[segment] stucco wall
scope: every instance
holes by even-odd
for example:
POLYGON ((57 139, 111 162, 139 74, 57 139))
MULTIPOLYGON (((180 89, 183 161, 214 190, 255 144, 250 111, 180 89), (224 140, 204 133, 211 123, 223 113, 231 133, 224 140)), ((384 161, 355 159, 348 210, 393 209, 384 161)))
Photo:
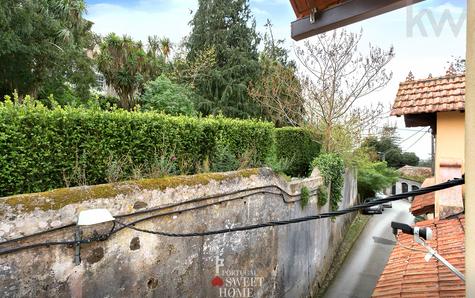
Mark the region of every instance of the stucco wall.
MULTIPOLYGON (((351 215, 333 220, 327 219, 277 227, 203 237, 175 238, 146 234, 128 229, 121 230, 105 241, 81 245, 82 262, 77 267, 74 263, 74 251, 73 247, 55 246, 37 248, 0 256, 0 296, 5 297, 252 297, 305 297, 322 281, 351 215), (212 279, 217 275, 225 282, 222 287, 212 285, 212 279)), ((172 232, 204 231, 304 216, 328 211, 328 204, 320 208, 316 206, 316 197, 312 196, 308 205, 303 209, 297 198, 247 191, 232 195, 196 201, 195 198, 265 186, 267 191, 278 192, 273 186, 278 186, 291 193, 299 193, 303 185, 314 191, 323 180, 316 176, 301 181, 285 182, 267 168, 222 174, 210 174, 67 189, 47 193, 18 196, 0 199, 0 236, 2 241, 56 228, 57 230, 1 246, 1 250, 28 244, 61 239, 73 239, 75 227, 67 225, 74 224, 78 211, 91 208, 108 208, 115 216, 136 212, 133 216, 121 217, 122 222, 137 219, 151 213, 141 215, 140 211, 162 206, 166 207, 152 213, 160 216, 138 224, 140 228, 172 232)), ((354 203, 356 196, 354 176, 347 172, 342 208, 354 203)))
MULTIPOLYGON (((448 179, 459 178, 464 171, 465 137, 465 125, 464 121, 465 113, 455 111, 453 112, 441 112, 437 113, 436 157, 435 162, 435 175, 437 183, 446 182, 448 179)), ((435 197, 435 217, 442 218, 462 211, 464 207, 462 196, 462 185, 451 189, 436 192, 435 197)))
POLYGON ((457 111, 452 112, 441 112, 437 113, 437 124, 436 147, 436 179, 439 172, 440 164, 441 161, 458 162, 463 164, 464 156, 464 141, 465 137, 464 132, 464 118, 465 114, 457 111))

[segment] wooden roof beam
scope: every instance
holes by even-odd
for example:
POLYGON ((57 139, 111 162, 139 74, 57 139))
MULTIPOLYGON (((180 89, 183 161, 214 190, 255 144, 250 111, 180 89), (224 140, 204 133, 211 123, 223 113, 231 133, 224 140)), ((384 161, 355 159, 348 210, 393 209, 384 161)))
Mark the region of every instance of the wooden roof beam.
POLYGON ((338 5, 319 12, 315 22, 313 23, 310 22, 310 16, 299 19, 291 23, 291 37, 295 40, 301 40, 309 37, 318 34, 335 29, 360 21, 419 2, 424 0, 349 0, 338 5))

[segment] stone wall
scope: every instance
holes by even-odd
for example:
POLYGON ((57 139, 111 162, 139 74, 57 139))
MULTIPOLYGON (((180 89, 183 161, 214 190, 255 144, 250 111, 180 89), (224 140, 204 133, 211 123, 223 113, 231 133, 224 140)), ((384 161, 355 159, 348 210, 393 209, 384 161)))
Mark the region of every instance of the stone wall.
MULTIPOLYGON (((327 219, 240 232, 188 238, 175 238, 148 234, 125 228, 112 235, 108 240, 81 245, 81 264, 74 265, 75 247, 56 245, 34 248, 0 256, 0 297, 306 297, 322 281, 351 216, 349 215, 335 220, 327 219)), ((29 244, 66 239, 74 240, 76 215, 82 210, 93 208, 106 208, 121 221, 128 222, 152 215, 156 217, 137 224, 138 228, 179 233, 205 231, 299 217, 328 211, 328 205, 318 208, 316 195, 312 195, 307 206, 302 207, 298 197, 282 195, 279 188, 291 194, 298 194, 304 185, 313 193, 323 181, 318 175, 287 183, 268 169, 255 169, 221 174, 204 174, 192 176, 145 180, 104 185, 62 189, 44 193, 14 196, 0 199, 0 251, 29 244), (19 241, 13 239, 34 234, 19 241), (154 212, 142 212, 154 208, 154 212), (224 193, 229 195, 212 197, 224 193)), ((356 181, 349 171, 345 178, 345 187, 342 208, 353 204, 356 198, 356 181)), ((110 222, 96 227, 99 231, 110 222)))

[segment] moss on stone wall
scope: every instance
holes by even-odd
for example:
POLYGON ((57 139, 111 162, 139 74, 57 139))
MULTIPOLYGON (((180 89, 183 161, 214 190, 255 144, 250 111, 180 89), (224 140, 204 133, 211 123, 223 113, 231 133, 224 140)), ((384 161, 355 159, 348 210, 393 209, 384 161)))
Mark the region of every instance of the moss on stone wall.
POLYGON ((189 176, 178 176, 122 182, 90 186, 57 189, 52 191, 30 194, 25 194, 8 197, 2 199, 7 205, 18 208, 21 204, 23 212, 33 211, 37 208, 43 210, 57 210, 68 205, 101 198, 111 198, 121 194, 126 195, 143 190, 152 190, 157 189, 162 191, 168 188, 175 188, 181 186, 186 186, 205 185, 212 181, 220 181, 238 178, 247 178, 253 175, 259 174, 259 169, 245 169, 240 171, 225 173, 206 173, 189 176))

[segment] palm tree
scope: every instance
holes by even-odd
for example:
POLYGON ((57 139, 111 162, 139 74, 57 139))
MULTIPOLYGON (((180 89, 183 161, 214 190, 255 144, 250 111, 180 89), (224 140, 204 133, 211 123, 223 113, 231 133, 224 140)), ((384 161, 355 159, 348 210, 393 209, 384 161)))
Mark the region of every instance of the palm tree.
POLYGON ((157 58, 158 55, 160 50, 161 41, 158 36, 154 35, 152 36, 148 36, 148 52, 152 57, 157 58))
POLYGON ((163 56, 164 56, 165 62, 167 61, 171 51, 172 46, 170 40, 170 39, 165 37, 165 38, 160 39, 160 49, 163 56))

